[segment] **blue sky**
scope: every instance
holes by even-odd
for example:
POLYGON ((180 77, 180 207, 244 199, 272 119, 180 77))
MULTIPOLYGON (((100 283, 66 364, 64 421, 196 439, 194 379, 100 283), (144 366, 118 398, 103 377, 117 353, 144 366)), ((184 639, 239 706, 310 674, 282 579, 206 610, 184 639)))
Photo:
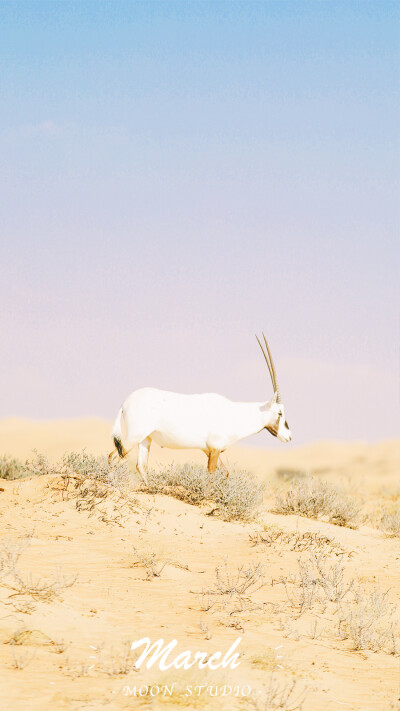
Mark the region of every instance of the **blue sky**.
POLYGON ((122 399, 132 390, 147 384, 184 392, 217 391, 235 399, 262 400, 270 395, 270 384, 253 332, 264 330, 270 339, 295 444, 318 439, 378 439, 399 434, 399 332, 398 309, 399 237, 399 4, 388 2, 39 2, 2 2, 0 12, 1 285, 3 349, 0 362, 2 385, 1 415, 45 418, 96 415, 112 419, 122 399))

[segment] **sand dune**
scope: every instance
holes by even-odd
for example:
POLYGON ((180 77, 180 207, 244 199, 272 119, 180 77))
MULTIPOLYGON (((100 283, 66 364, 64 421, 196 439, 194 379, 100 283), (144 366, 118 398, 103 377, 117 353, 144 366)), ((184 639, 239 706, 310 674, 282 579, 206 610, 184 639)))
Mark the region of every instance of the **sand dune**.
MULTIPOLYGON (((267 694, 272 673, 281 690, 296 681, 295 698, 305 690, 304 711, 346 708, 350 711, 389 711, 398 696, 399 657, 379 651, 352 651, 350 639, 341 639, 337 632, 337 612, 333 613, 332 602, 316 604, 301 615, 293 612, 283 581, 298 575, 298 559, 307 560, 314 552, 325 555, 329 571, 343 565, 344 578, 370 592, 378 588, 396 605, 400 598, 399 539, 389 538, 362 520, 356 530, 302 517, 271 513, 269 493, 256 519, 248 523, 221 520, 204 507, 195 507, 170 497, 136 492, 115 495, 111 489, 90 508, 86 501, 96 499, 96 487, 88 498, 89 481, 79 496, 74 482, 50 475, 17 481, 0 481, 2 557, 0 639, 0 708, 34 711, 179 708, 250 709, 239 696, 215 697, 205 694, 195 702, 182 693, 185 686, 203 684, 212 690, 225 685, 267 694), (240 666, 236 669, 171 671, 125 669, 124 645, 147 635, 153 641, 178 639, 177 651, 225 651, 240 636, 240 666), (264 585, 251 587, 242 595, 211 595, 209 610, 205 590, 214 589, 216 567, 226 565, 233 576, 241 566, 263 566, 264 585), (127 690, 176 684, 173 698, 126 696, 127 690), (318 536, 317 549, 297 549, 292 542, 309 536, 318 536), (275 544, 254 543, 254 535, 282 531, 275 544), (16 565, 26 590, 6 571, 16 565), (21 541, 27 546, 17 552, 21 541)), ((277 470, 313 471, 317 476, 345 487, 347 492, 376 507, 385 499, 398 502, 400 441, 371 444, 318 443, 284 452, 236 447, 226 455, 226 461, 255 472, 274 486, 287 486, 277 474, 277 470)), ((83 450, 103 455, 110 449, 110 423, 98 420, 43 422, 10 419, 0 423, 0 451, 24 459, 36 449, 54 460, 68 450, 83 450)), ((189 451, 174 452, 153 448, 151 466, 172 461, 204 461, 204 454, 189 451)), ((289 582, 288 593, 297 599, 299 588, 289 582)))

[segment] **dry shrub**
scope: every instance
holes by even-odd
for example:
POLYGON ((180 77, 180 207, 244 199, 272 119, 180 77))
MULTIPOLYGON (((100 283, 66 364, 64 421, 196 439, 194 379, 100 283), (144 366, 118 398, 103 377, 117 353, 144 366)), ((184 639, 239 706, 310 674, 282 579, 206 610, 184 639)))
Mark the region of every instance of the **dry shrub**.
POLYGON ((354 650, 384 651, 390 654, 395 654, 399 652, 400 633, 397 607, 388 601, 387 596, 388 592, 382 593, 377 589, 367 593, 359 587, 354 594, 354 601, 339 606, 338 611, 339 615, 338 628, 339 636, 343 639, 349 639, 352 643, 354 650))
POLYGON ((45 456, 34 450, 34 457, 30 460, 26 460, 24 463, 17 459, 6 456, 0 457, 0 478, 13 480, 33 476, 38 476, 55 473, 53 468, 48 461, 45 456))
POLYGON ((150 580, 154 578, 160 577, 166 565, 169 565, 184 570, 189 571, 188 565, 172 559, 166 559, 160 554, 155 552, 143 550, 141 551, 134 547, 133 550, 136 558, 131 567, 143 567, 146 571, 146 579, 150 580))
POLYGON ((126 675, 133 671, 138 671, 135 666, 135 663, 137 659, 137 653, 132 651, 130 641, 126 640, 118 648, 111 647, 108 653, 102 649, 99 660, 99 670, 111 677, 126 675))
POLYGON ((396 510, 386 510, 381 513, 380 519, 378 521, 378 527, 389 537, 400 537, 400 511, 396 510))
POLYGON ((17 566, 18 561, 23 551, 30 542, 31 536, 27 536, 20 541, 13 541, 9 539, 4 539, 0 545, 0 585, 12 591, 10 597, 14 598, 11 604, 15 606, 18 601, 17 597, 30 598, 35 601, 50 602, 62 594, 65 589, 72 586, 77 581, 77 576, 62 576, 58 573, 57 577, 49 580, 38 578, 34 578, 31 573, 25 575, 21 573, 17 566))
MULTIPOLYGON (((306 613, 306 617, 315 614, 314 610, 328 614, 328 618, 336 622, 331 632, 343 640, 350 640, 353 650, 370 650, 374 652, 382 651, 391 654, 398 654, 400 649, 399 609, 388 601, 388 591, 382 593, 377 589, 367 592, 353 579, 347 577, 345 568, 337 561, 333 565, 325 555, 311 556, 307 561, 298 560, 299 574, 286 578, 282 578, 276 582, 284 584, 290 606, 296 614, 279 621, 284 635, 299 639, 298 629, 293 625, 294 619, 306 613)), ((315 636, 317 629, 314 620, 314 631, 311 636, 315 636)))
POLYGON ((78 475, 73 475, 67 474, 62 476, 62 485, 57 482, 53 488, 61 491, 64 500, 75 500, 75 506, 78 511, 86 511, 90 517, 95 514, 102 521, 108 524, 119 525, 123 527, 126 519, 133 513, 137 513, 137 500, 129 496, 126 492, 122 492, 118 486, 103 483, 101 480, 89 477, 85 479, 78 475))
POLYGON ((210 475, 206 467, 200 465, 187 463, 181 466, 174 465, 157 472, 153 470, 148 473, 148 485, 141 489, 153 494, 166 494, 195 505, 199 505, 203 502, 213 501, 218 508, 218 512, 224 520, 249 519, 262 498, 262 487, 251 474, 245 471, 232 471, 228 477, 224 471, 218 469, 214 474, 210 475))
POLYGON ((96 457, 85 452, 73 452, 64 454, 61 460, 50 469, 51 474, 58 476, 51 485, 53 489, 60 491, 64 500, 74 500, 77 510, 88 512, 89 516, 96 514, 105 523, 119 525, 123 527, 126 517, 137 511, 137 501, 131 497, 133 486, 129 466, 126 462, 122 462, 115 466, 110 467, 105 457, 96 457))
POLYGON ((285 482, 290 482, 294 480, 303 479, 309 476, 309 472, 305 470, 294 469, 284 468, 278 468, 276 471, 277 478, 285 482))
POLYGON ((136 501, 129 498, 133 485, 130 468, 126 462, 121 462, 110 468, 107 458, 101 456, 97 457, 86 453, 85 451, 65 453, 61 459, 54 464, 49 463, 46 457, 34 450, 34 457, 23 464, 15 460, 3 458, 3 466, 0 461, 0 471, 9 478, 50 475, 54 478, 55 482, 51 484, 52 488, 61 491, 64 499, 74 499, 78 510, 88 511, 89 515, 96 512, 104 522, 122 525, 123 518, 136 510, 136 501), (57 477, 61 478, 62 484, 57 481, 57 477))
POLYGON ((133 563, 133 567, 140 566, 144 567, 146 571, 146 579, 150 580, 154 577, 160 577, 163 570, 169 561, 162 559, 160 555, 154 552, 139 551, 135 548, 133 548, 137 560, 133 563))
POLYGON ((342 526, 355 527, 360 509, 358 504, 343 493, 340 489, 312 477, 306 480, 295 481, 290 490, 283 494, 278 494, 275 501, 274 512, 284 514, 296 514, 315 519, 325 517, 329 522, 342 526))
MULTIPOLYGON (((215 503, 219 515, 226 520, 249 519, 262 498, 262 487, 249 472, 233 470, 228 478, 224 471, 218 470, 211 477, 206 467, 193 464, 186 464, 182 466, 173 465, 161 471, 150 471, 148 475, 149 486, 142 485, 141 491, 157 494, 166 494, 195 505, 211 501, 215 503)), ((106 457, 98 457, 82 452, 65 453, 60 461, 51 465, 44 456, 35 451, 35 457, 23 463, 3 457, 3 469, 0 462, 0 470, 10 478, 49 475, 62 476, 67 496, 77 499, 77 508, 92 511, 102 501, 112 496, 111 488, 124 494, 130 494, 135 487, 129 462, 121 461, 117 465, 110 466, 106 457)))
POLYGON ((298 560, 298 574, 289 578, 281 578, 278 582, 284 584, 289 604, 297 611, 299 616, 316 605, 324 612, 329 602, 338 603, 344 599, 354 587, 354 580, 346 581, 345 568, 341 563, 336 561, 332 564, 325 554, 319 555, 311 555, 307 560, 298 560))
POLYGON ((242 564, 234 569, 230 568, 226 560, 223 565, 217 566, 215 570, 215 579, 210 588, 202 588, 201 592, 191 591, 198 595, 200 610, 207 612, 211 610, 219 615, 219 623, 226 626, 231 627, 244 632, 244 623, 253 613, 257 612, 263 607, 262 603, 253 602, 251 595, 264 586, 263 574, 265 569, 260 563, 248 564, 242 564))
POLYGON ((129 483, 129 465, 125 462, 120 462, 112 467, 109 466, 107 458, 103 456, 93 456, 84 451, 65 453, 58 463, 51 464, 43 454, 33 450, 34 455, 31 459, 27 459, 24 463, 17 459, 7 456, 0 457, 0 478, 13 479, 31 476, 56 475, 75 475, 84 478, 92 478, 114 486, 129 483))
POLYGON ((259 692, 254 696, 246 700, 246 704, 257 711, 300 711, 307 695, 307 688, 300 689, 297 680, 288 681, 284 680, 280 682, 273 671, 270 676, 268 687, 264 689, 263 693, 259 692))
POLYGON ((19 652, 17 653, 13 648, 13 658, 12 667, 18 670, 21 670, 28 666, 35 657, 37 652, 28 652, 30 651, 19 652))
POLYGON ((245 593, 254 592, 264 585, 263 576, 264 568, 260 563, 247 565, 242 565, 238 567, 236 571, 231 571, 226 560, 223 565, 217 566, 215 570, 216 579, 215 586, 215 592, 221 595, 236 595, 241 596, 245 593))
POLYGON ((60 463, 56 467, 56 472, 65 475, 76 476, 82 479, 93 479, 102 483, 120 488, 130 487, 131 482, 131 471, 128 463, 120 460, 119 462, 111 467, 108 463, 108 459, 103 456, 94 456, 83 451, 81 452, 75 452, 65 453, 60 463))
POLYGON ((26 475, 23 463, 19 460, 11 457, 7 455, 0 457, 0 478, 4 479, 13 480, 17 479, 22 478, 26 475))
POLYGON ((269 527, 265 527, 264 531, 249 535, 250 544, 254 547, 261 546, 266 549, 272 549, 282 555, 285 550, 304 552, 302 551, 308 551, 316 553, 321 552, 329 552, 338 555, 343 555, 345 552, 337 542, 332 539, 315 532, 307 531, 302 533, 291 531, 286 531, 275 526, 269 527))

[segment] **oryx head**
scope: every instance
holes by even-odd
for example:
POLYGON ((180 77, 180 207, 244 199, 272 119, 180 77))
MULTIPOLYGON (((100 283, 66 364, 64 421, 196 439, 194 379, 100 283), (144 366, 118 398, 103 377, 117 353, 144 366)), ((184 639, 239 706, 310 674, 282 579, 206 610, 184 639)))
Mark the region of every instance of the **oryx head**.
POLYGON ((287 422, 285 418, 284 407, 282 403, 274 364, 266 338, 263 332, 263 335, 266 351, 256 334, 256 337, 261 349, 268 367, 274 390, 274 395, 268 404, 268 411, 270 416, 270 420, 266 428, 272 434, 278 438, 281 442, 287 442, 291 440, 291 433, 287 422))

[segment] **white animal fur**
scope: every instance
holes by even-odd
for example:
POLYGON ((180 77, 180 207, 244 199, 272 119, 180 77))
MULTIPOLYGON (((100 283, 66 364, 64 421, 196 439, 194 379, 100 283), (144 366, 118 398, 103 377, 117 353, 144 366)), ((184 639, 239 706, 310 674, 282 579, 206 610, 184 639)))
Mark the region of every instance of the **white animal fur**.
MULTIPOLYGON (((259 341, 270 371, 275 391, 273 398, 266 402, 233 402, 222 396, 214 393, 189 395, 170 392, 147 387, 135 391, 126 399, 118 413, 112 432, 116 449, 109 456, 110 463, 117 453, 124 458, 134 446, 139 445, 137 463, 137 469, 146 482, 146 474, 148 458, 151 442, 154 441, 161 446, 174 449, 197 448, 203 450, 208 457, 208 468, 210 473, 214 472, 218 462, 219 455, 236 442, 265 428, 284 443, 290 441, 291 434, 285 418, 284 408, 281 402, 272 357, 270 366, 265 352, 259 341), (126 434, 122 445, 122 425, 124 421, 126 434)), ((264 335, 265 343, 270 357, 268 346, 264 335)))

